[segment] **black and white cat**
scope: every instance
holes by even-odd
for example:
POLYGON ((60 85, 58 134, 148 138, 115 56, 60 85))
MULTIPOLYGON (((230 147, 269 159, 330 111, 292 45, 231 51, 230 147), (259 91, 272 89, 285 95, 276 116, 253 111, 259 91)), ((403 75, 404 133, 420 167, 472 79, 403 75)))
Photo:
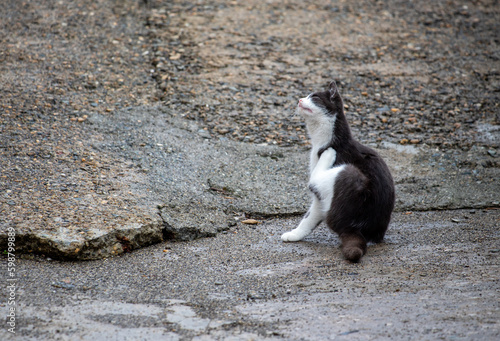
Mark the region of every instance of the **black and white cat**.
POLYGON ((313 93, 299 100, 297 111, 304 117, 312 145, 310 160, 310 178, 308 186, 312 194, 312 205, 297 228, 282 235, 282 241, 292 242, 301 240, 312 232, 324 220, 328 227, 339 235, 342 243, 341 249, 345 259, 357 263, 366 252, 368 242, 381 242, 388 227, 394 206, 395 194, 393 179, 386 164, 375 151, 361 144, 353 138, 345 116, 343 102, 336 85, 333 81, 327 91, 313 93))

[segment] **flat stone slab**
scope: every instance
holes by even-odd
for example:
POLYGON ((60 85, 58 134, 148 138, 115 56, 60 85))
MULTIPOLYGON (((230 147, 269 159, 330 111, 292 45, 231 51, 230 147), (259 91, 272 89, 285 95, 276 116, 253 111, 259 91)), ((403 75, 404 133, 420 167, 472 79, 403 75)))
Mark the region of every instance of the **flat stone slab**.
MULTIPOLYGON (((303 214, 307 210, 310 198, 306 188, 308 173, 308 150, 303 147, 288 148, 239 142, 212 136, 193 121, 185 119, 161 107, 137 107, 121 111, 110 116, 89 113, 85 128, 97 132, 102 138, 88 142, 96 152, 107 155, 121 165, 123 174, 110 180, 114 189, 114 196, 130 203, 125 209, 133 211, 135 218, 115 224, 107 220, 108 226, 96 225, 86 231, 49 225, 30 227, 27 222, 0 221, 0 245, 6 249, 8 227, 16 228, 16 247, 18 252, 35 252, 61 259, 95 259, 118 254, 168 239, 185 240, 211 236, 228 229, 246 216, 260 219, 273 216, 286 216, 303 214)), ((491 207, 499 206, 500 183, 496 181, 500 176, 494 156, 488 156, 486 150, 477 148, 465 153, 456 151, 446 152, 432 150, 424 145, 417 147, 382 143, 374 147, 383 155, 392 171, 396 184, 397 194, 396 211, 412 211, 491 207)), ((56 217, 55 222, 64 221, 64 217, 56 217)))

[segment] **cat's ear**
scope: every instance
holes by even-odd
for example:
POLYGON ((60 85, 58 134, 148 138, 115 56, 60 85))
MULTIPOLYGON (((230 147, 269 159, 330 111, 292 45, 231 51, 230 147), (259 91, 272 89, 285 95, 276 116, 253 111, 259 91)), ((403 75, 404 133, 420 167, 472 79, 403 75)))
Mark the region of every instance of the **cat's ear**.
POLYGON ((332 81, 329 86, 330 98, 333 99, 337 93, 338 92, 336 83, 334 82, 336 81, 332 81))

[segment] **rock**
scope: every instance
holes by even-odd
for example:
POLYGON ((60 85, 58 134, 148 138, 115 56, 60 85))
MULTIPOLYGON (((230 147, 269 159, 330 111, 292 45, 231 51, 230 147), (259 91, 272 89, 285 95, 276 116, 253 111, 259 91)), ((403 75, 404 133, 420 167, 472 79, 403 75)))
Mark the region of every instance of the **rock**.
POLYGON ((266 297, 260 293, 259 293, 255 291, 249 291, 247 294, 247 300, 258 300, 263 299, 266 297))
POLYGON ((199 130, 198 131, 198 135, 199 135, 204 138, 206 139, 210 139, 211 137, 210 132, 206 131, 208 130, 201 129, 199 130))
POLYGON ((53 287, 58 288, 68 289, 70 290, 75 288, 75 285, 63 282, 56 282, 52 283, 52 285, 53 287))
POLYGON ((163 221, 164 225, 163 235, 166 240, 171 240, 186 241, 204 237, 213 237, 219 232, 229 229, 230 219, 219 207, 212 206, 208 203, 204 204, 193 202, 191 204, 185 205, 171 204, 167 206, 163 206, 160 210, 160 215, 163 221))
POLYGON ((252 225, 262 223, 254 219, 245 219, 247 220, 243 220, 241 223, 245 224, 249 224, 252 225))

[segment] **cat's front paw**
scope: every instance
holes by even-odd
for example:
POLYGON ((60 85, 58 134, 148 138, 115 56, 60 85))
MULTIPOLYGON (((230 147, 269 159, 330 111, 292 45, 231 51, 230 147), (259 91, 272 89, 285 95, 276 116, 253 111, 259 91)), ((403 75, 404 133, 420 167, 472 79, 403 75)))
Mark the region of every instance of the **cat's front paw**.
POLYGON ((282 241, 287 242, 293 242, 300 241, 302 238, 303 237, 296 232, 297 231, 292 230, 292 231, 284 233, 281 237, 282 241))
POLYGON ((331 162, 335 161, 336 157, 336 152, 334 148, 331 147, 327 149, 322 152, 320 159, 325 159, 325 161, 330 162, 331 162))
POLYGON ((317 170, 325 170, 330 169, 335 162, 336 160, 336 151, 332 147, 328 147, 330 148, 325 149, 321 154, 318 162, 316 166, 317 170))

